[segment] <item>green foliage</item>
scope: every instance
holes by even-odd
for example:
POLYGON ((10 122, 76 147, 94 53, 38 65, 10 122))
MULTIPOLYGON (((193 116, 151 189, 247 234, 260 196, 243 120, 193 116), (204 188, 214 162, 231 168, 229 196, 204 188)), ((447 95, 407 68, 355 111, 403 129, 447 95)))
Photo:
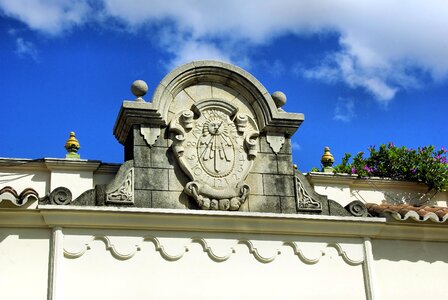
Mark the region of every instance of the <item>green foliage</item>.
POLYGON ((351 154, 346 153, 343 158, 341 164, 334 167, 335 173, 341 173, 356 174, 360 177, 379 177, 420 182, 424 183, 428 186, 429 190, 434 189, 438 191, 447 189, 448 185, 448 163, 446 154, 448 151, 444 148, 436 151, 433 145, 414 149, 409 149, 405 147, 397 147, 392 143, 381 145, 377 150, 375 146, 368 147, 369 156, 364 159, 364 152, 360 152, 354 156, 350 163, 351 154))

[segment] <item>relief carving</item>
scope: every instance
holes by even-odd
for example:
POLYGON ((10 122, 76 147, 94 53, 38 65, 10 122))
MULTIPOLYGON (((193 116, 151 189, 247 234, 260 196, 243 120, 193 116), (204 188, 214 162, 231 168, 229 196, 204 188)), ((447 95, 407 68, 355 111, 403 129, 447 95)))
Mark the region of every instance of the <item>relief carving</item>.
POLYGON ((282 147, 285 141, 285 139, 284 135, 268 134, 266 135, 266 139, 271 148, 275 154, 278 154, 282 147))
POLYGON ((114 190, 110 192, 106 193, 106 203, 131 204, 135 203, 134 202, 133 196, 134 194, 134 170, 132 167, 127 173, 124 179, 119 187, 114 190))
POLYGON ((140 127, 140 133, 143 137, 148 146, 152 147, 154 145, 161 133, 160 127, 158 126, 151 126, 146 124, 142 124, 140 127))
POLYGON ((308 193, 299 177, 296 176, 295 179, 296 186, 296 190, 297 208, 299 212, 302 211, 322 211, 322 204, 318 201, 314 200, 309 193, 308 193))
POLYGON ((191 180, 185 186, 184 191, 195 199, 202 209, 225 210, 238 210, 245 201, 250 190, 249 186, 244 181, 252 166, 253 160, 257 154, 257 147, 258 129, 254 120, 246 114, 237 113, 237 108, 225 101, 212 99, 200 101, 193 106, 193 110, 186 110, 175 115, 170 123, 170 131, 173 135, 173 143, 172 147, 181 167, 191 180))
POLYGON ((50 202, 51 204, 62 205, 67 205, 71 203, 72 199, 72 195, 71 191, 67 188, 63 187, 58 187, 51 192, 50 197, 50 202))

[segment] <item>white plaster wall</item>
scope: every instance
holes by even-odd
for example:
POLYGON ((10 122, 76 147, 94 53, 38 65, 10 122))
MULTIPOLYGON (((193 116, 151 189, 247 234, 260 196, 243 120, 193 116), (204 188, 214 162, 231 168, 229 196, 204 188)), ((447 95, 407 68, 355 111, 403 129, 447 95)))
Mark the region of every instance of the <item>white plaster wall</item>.
POLYGON ((28 299, 47 299, 48 274, 49 252, 49 245, 50 231, 45 229, 4 228, 0 228, 0 299, 11 300, 15 299, 19 300, 28 299))
POLYGON ((378 299, 422 299, 432 295, 437 298, 442 299, 446 298, 445 288, 448 272, 448 243, 414 241, 384 240, 372 240, 375 273, 377 287, 376 292, 378 299))
POLYGON ((96 231, 95 239, 86 231, 64 229, 64 247, 66 254, 62 265, 64 276, 63 281, 63 299, 95 299, 100 297, 110 299, 296 299, 365 299, 362 265, 363 257, 361 240, 355 239, 336 240, 329 238, 291 237, 246 235, 214 234, 174 233, 123 231, 96 231), (293 247, 284 245, 286 241, 294 242, 302 253, 303 258, 295 252, 293 247), (203 240, 198 243, 193 237, 203 240))
POLYGON ((317 193, 327 196, 328 198, 337 202, 343 206, 344 206, 353 201, 351 198, 350 190, 349 186, 343 185, 333 185, 327 184, 329 185, 315 185, 314 188, 317 193))
POLYGON ((427 203, 431 205, 448 206, 448 191, 435 193, 435 191, 428 192, 426 188, 416 184, 415 186, 411 185, 401 186, 399 182, 396 182, 397 186, 395 188, 392 183, 387 187, 377 183, 374 181, 364 181, 365 185, 352 185, 341 183, 332 184, 327 182, 323 183, 314 183, 314 188, 317 193, 327 196, 328 198, 337 202, 344 206, 353 201, 358 200, 364 203, 382 203, 399 204, 403 203, 416 204, 427 203))
POLYGON ((72 195, 72 199, 76 199, 79 195, 88 190, 94 188, 93 183, 93 175, 92 171, 71 171, 53 170, 51 173, 51 178, 50 189, 51 191, 58 187, 65 187, 71 190, 72 195))
POLYGON ((33 188, 39 195, 39 197, 43 197, 49 192, 50 172, 30 170, 31 171, 16 171, 0 170, 0 189, 6 186, 10 186, 16 190, 19 195, 24 189, 29 188, 33 188))

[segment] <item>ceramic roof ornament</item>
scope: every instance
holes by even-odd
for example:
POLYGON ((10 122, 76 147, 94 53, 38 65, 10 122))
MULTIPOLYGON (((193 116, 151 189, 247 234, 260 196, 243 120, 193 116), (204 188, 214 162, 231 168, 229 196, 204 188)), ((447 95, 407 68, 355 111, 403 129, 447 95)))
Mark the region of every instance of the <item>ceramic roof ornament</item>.
POLYGON ((66 142, 65 147, 68 153, 66 154, 66 158, 73 159, 80 159, 80 155, 77 153, 80 148, 80 145, 78 140, 76 139, 75 132, 70 132, 70 136, 68 140, 66 142))
POLYGON ((329 147, 325 147, 324 149, 324 153, 321 158, 321 162, 323 167, 323 172, 328 173, 332 173, 334 169, 333 168, 332 166, 334 162, 335 161, 333 156, 330 151, 330 149, 329 147))

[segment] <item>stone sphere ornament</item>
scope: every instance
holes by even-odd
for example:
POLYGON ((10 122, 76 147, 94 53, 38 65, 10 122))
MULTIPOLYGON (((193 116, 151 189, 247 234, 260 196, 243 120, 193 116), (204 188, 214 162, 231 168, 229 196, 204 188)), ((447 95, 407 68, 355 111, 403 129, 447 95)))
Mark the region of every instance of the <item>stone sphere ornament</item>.
POLYGON ((147 94, 148 88, 148 87, 145 81, 141 80, 137 80, 133 82, 131 86, 131 92, 136 96, 138 100, 143 100, 142 97, 147 94))
POLYGON ((271 97, 272 97, 275 103, 276 107, 280 109, 280 108, 286 104, 286 100, 287 100, 286 96, 283 92, 279 91, 275 91, 277 92, 272 93, 271 97))

